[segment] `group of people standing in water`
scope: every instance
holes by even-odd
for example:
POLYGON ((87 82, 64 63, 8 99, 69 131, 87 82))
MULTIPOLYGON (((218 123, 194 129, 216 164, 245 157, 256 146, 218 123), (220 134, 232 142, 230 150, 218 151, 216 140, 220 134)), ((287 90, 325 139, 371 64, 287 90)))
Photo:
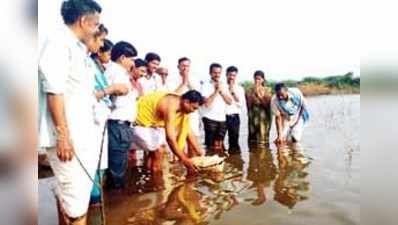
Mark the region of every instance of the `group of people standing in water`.
POLYGON ((160 67, 161 57, 156 53, 147 53, 144 58, 139 58, 137 49, 130 42, 120 41, 114 43, 106 38, 109 31, 100 21, 101 6, 93 0, 67 0, 62 3, 61 15, 65 25, 59 31, 52 34, 41 48, 38 65, 39 79, 39 105, 40 109, 39 126, 39 147, 45 149, 50 165, 55 176, 54 189, 59 211, 60 224, 86 224, 86 214, 89 203, 99 201, 99 181, 105 172, 110 189, 117 190, 124 188, 129 155, 139 150, 145 151, 145 161, 147 168, 155 173, 162 170, 161 164, 164 154, 169 149, 186 168, 189 175, 198 174, 199 168, 192 162, 191 157, 207 154, 200 143, 200 121, 203 124, 206 150, 224 151, 224 137, 228 132, 229 148, 239 150, 240 121, 242 109, 247 106, 249 125, 249 144, 268 144, 272 114, 276 117, 277 138, 275 142, 279 144, 300 141, 304 124, 308 119, 308 113, 303 95, 298 89, 288 88, 281 82, 274 86, 275 95, 271 96, 271 90, 265 84, 265 74, 261 71, 254 72, 254 86, 246 92, 237 82, 238 67, 231 66, 226 69, 227 84, 221 81, 223 66, 217 63, 212 63, 209 68, 210 79, 202 82, 190 74, 191 59, 182 56, 178 61, 179 75, 172 79, 168 78, 168 68, 160 67))

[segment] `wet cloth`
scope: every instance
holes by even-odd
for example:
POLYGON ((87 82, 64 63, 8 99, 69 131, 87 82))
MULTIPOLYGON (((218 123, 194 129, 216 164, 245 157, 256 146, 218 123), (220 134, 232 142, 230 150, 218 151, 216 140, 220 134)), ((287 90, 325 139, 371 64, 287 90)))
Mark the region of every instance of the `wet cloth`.
POLYGON ((39 130, 40 138, 40 147, 46 148, 48 158, 56 179, 52 185, 56 195, 66 213, 69 217, 76 218, 84 215, 87 211, 90 195, 93 184, 88 176, 93 178, 98 163, 99 155, 99 149, 95 148, 95 143, 94 107, 96 100, 94 94, 94 75, 89 66, 89 60, 87 56, 87 49, 83 43, 79 41, 75 35, 67 26, 63 26, 63 28, 60 32, 56 32, 47 40, 42 48, 39 58, 39 72, 40 98, 39 103, 42 109, 40 116, 39 130), (65 116, 68 123, 68 128, 75 154, 72 160, 67 162, 63 162, 58 159, 56 151, 56 134, 52 118, 47 104, 46 97, 48 93, 63 95, 64 101, 65 116), (88 173, 87 175, 78 161, 76 156, 78 156, 81 162, 88 173))
MULTIPOLYGON (((143 149, 154 151, 153 147, 163 143, 164 137, 164 131, 161 132, 160 130, 164 130, 165 125, 165 121, 162 119, 157 117, 157 107, 160 100, 167 95, 178 95, 176 94, 167 92, 159 91, 155 91, 150 94, 143 96, 139 99, 137 103, 137 107, 138 111, 133 134, 133 145, 146 145, 152 149, 143 149), (141 140, 141 143, 134 141, 136 140, 141 140), (148 135, 152 138, 148 138, 144 135, 148 135), (160 140, 155 140, 157 136, 160 140), (144 144, 142 142, 148 142, 144 144)), ((179 132, 177 139, 177 143, 180 150, 184 149, 187 137, 189 132, 190 126, 189 114, 177 113, 175 120, 173 124, 179 132)))

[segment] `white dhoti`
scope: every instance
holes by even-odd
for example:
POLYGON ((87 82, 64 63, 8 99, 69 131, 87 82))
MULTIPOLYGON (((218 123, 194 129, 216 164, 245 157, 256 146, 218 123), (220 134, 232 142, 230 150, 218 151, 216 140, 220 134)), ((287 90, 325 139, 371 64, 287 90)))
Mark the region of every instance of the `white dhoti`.
MULTIPOLYGON (((58 159, 55 147, 47 150, 47 155, 50 164, 55 176, 55 183, 51 184, 53 190, 60 202, 67 215, 72 218, 76 218, 84 215, 87 211, 89 203, 91 190, 92 190, 93 184, 75 157, 70 161, 66 162, 62 162, 58 159)), ((94 178, 96 167, 96 163, 88 163, 88 161, 92 161, 94 160, 89 160, 81 154, 81 151, 78 151, 79 157, 90 175, 90 177, 94 178)))
MULTIPOLYGON (((90 194, 94 184, 91 179, 95 179, 95 172, 98 166, 99 152, 95 137, 96 130, 93 122, 88 123, 83 126, 74 120, 74 123, 70 123, 69 130, 75 154, 71 161, 63 162, 59 160, 55 147, 47 148, 47 154, 50 165, 54 173, 56 179, 51 185, 55 194, 59 200, 64 210, 69 217, 76 218, 86 214, 89 204, 90 194), (78 156, 81 163, 81 165, 77 159, 78 156)), ((93 121, 92 116, 90 121, 93 121)), ((82 118, 89 118, 88 116, 82 118)))
POLYGON ((291 124, 289 121, 285 120, 284 121, 284 125, 282 133, 283 137, 284 137, 288 140, 286 141, 292 141, 293 139, 298 142, 301 141, 303 135, 304 125, 304 121, 302 117, 301 117, 296 125, 292 128, 291 129, 291 124))
POLYGON ((140 149, 146 151, 154 151, 158 150, 161 146, 166 144, 166 140, 165 129, 163 128, 144 127, 140 126, 134 126, 133 129, 133 141, 131 147, 133 149, 140 149))

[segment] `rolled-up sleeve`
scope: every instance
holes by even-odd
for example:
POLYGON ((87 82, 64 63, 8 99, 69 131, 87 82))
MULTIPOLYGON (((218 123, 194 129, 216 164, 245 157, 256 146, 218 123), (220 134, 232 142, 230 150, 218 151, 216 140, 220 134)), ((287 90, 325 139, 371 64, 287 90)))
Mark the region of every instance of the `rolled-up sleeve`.
POLYGON ((69 70, 71 62, 71 54, 70 50, 66 45, 62 45, 56 42, 49 42, 44 48, 42 52, 41 56, 39 60, 40 81, 42 82, 42 88, 45 93, 62 94, 65 92, 66 84, 68 78, 69 70))

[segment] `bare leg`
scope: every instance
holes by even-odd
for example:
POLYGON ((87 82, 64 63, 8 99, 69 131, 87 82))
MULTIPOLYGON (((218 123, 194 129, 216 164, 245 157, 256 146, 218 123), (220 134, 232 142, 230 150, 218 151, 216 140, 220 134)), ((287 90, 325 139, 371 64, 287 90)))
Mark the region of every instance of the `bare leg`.
POLYGON ((159 149, 154 152, 153 153, 152 171, 153 172, 160 172, 162 169, 161 164, 162 166, 163 155, 165 150, 165 146, 163 144, 159 149))
POLYGON ((144 161, 147 169, 150 170, 151 170, 153 163, 154 153, 152 152, 144 152, 144 161))
POLYGON ((70 218, 65 212, 58 198, 56 196, 56 202, 58 214, 58 217, 59 225, 87 225, 87 214, 84 215, 78 218, 70 218))

